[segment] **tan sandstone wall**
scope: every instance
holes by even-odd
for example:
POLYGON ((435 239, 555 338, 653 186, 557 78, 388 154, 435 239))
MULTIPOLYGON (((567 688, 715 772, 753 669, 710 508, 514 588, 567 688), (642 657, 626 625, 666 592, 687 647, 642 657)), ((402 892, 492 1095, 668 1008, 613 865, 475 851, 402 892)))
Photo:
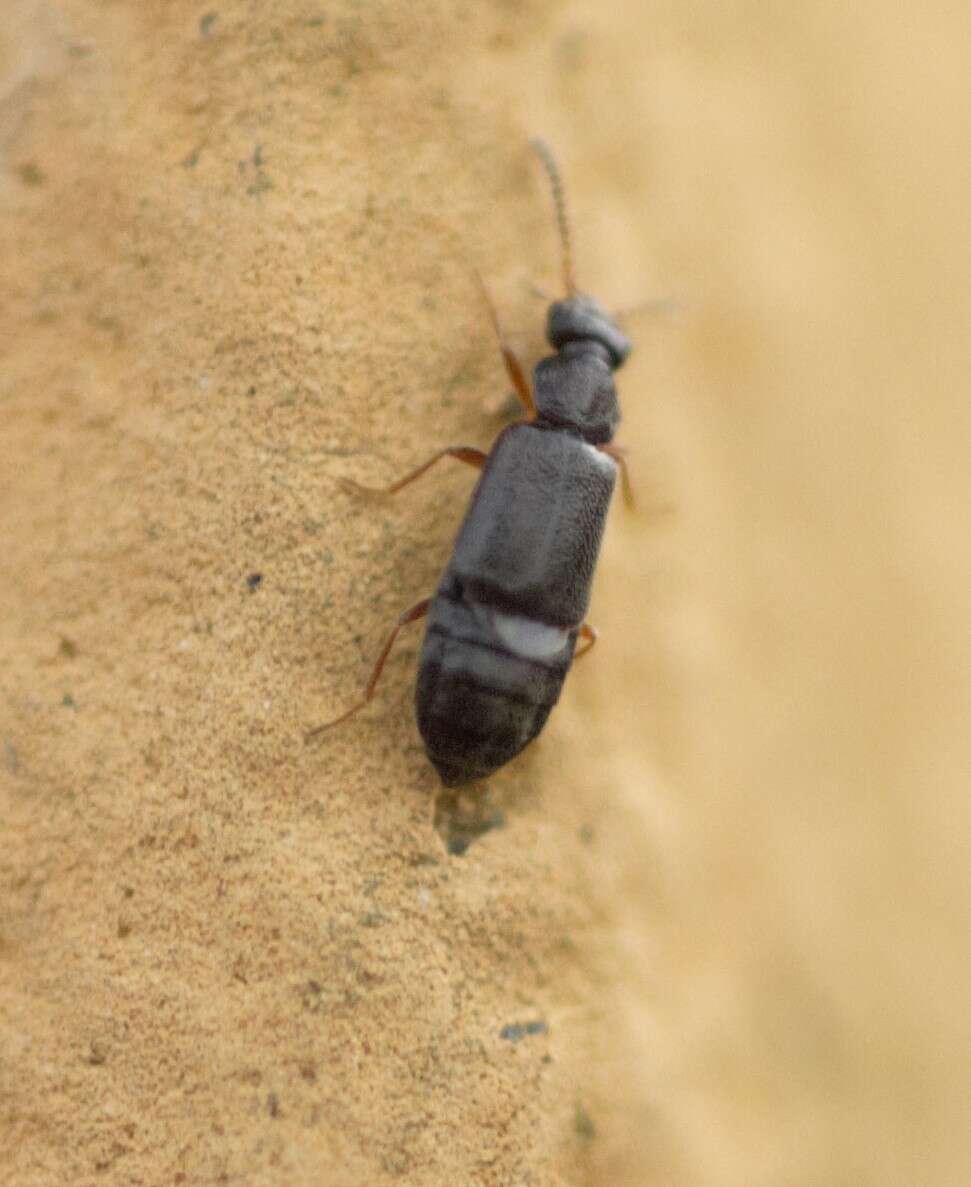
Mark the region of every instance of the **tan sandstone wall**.
POLYGON ((820 1187, 966 1184, 969 1039, 969 687, 968 114, 964 6, 423 0, 5 1, 0 12, 0 1184, 502 1187, 820 1187), (570 186, 582 284, 618 308, 673 297, 674 314, 631 313, 635 355, 619 377, 641 513, 614 507, 592 609, 602 642, 574 675, 543 740, 475 797, 443 798, 421 751, 409 703, 418 631, 403 641, 372 710, 311 748, 301 734, 355 697, 390 620, 435 585, 472 479, 447 466, 389 504, 355 501, 338 480, 387 481, 445 443, 487 444, 506 382, 469 267, 482 269, 523 356, 538 357, 543 306, 529 287, 558 284, 550 201, 526 141, 539 132, 556 145, 570 186))

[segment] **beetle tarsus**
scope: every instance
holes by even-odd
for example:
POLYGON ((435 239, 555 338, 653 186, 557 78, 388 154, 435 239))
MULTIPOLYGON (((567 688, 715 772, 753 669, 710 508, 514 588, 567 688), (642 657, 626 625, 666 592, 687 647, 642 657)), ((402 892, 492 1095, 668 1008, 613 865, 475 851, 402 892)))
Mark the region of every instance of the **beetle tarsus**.
POLYGON ((402 627, 423 617, 428 613, 433 598, 425 598, 410 608, 401 615, 388 637, 379 655, 362 699, 337 718, 307 731, 303 739, 307 742, 341 724, 367 705, 373 697, 387 659, 399 632, 402 627))
POLYGON ((340 485, 350 493, 372 496, 392 496, 408 485, 424 475, 434 465, 444 457, 451 457, 481 470, 488 455, 477 448, 464 446, 445 447, 437 452, 423 464, 400 479, 384 487, 374 487, 366 486, 348 478, 339 479, 340 485))

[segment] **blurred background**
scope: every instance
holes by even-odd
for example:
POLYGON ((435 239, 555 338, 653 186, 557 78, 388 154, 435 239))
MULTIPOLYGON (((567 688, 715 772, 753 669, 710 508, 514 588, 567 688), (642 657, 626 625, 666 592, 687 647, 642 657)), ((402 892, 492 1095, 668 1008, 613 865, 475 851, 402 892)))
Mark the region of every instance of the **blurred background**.
POLYGON ((7 0, 0 18, 0 1159, 0 1183, 692 1185, 965 1184, 969 1152, 969 605, 969 119, 965 6, 681 4, 580 0, 172 3, 7 0), (474 794, 444 797, 422 753, 410 708, 418 631, 396 651, 373 709, 311 748, 301 734, 356 697, 390 621, 435 586, 471 487, 468 474, 437 471, 392 503, 360 505, 338 481, 388 482, 445 444, 488 445, 507 384, 470 267, 481 269, 522 358, 540 358, 544 292, 558 287, 558 250, 548 191, 527 144, 538 133, 556 148, 572 205, 580 286, 622 311, 636 350, 618 377, 639 511, 613 508, 590 616, 602 633, 536 746, 474 794))

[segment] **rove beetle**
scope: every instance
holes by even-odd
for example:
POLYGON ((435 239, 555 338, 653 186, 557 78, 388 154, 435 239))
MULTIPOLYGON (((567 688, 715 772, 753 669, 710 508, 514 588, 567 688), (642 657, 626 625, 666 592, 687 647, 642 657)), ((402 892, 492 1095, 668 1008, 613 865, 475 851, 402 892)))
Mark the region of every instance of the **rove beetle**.
POLYGON ((428 624, 420 655, 415 699, 418 725, 428 757, 447 787, 485 778, 512 759, 539 734, 559 696, 572 661, 593 647, 597 633, 585 620, 594 569, 619 465, 628 499, 629 487, 622 451, 611 442, 621 415, 612 374, 629 355, 630 342, 598 302, 577 292, 564 190, 554 157, 544 141, 531 141, 547 173, 552 189, 562 249, 565 297, 549 306, 545 336, 555 351, 534 368, 532 387, 503 334, 494 306, 485 293, 507 372, 527 416, 501 431, 488 454, 470 447, 447 447, 381 493, 396 493, 447 455, 482 470, 450 559, 435 593, 402 614, 382 649, 362 699, 340 717, 309 732, 308 739, 346 720, 370 701, 400 628, 427 615, 428 624))

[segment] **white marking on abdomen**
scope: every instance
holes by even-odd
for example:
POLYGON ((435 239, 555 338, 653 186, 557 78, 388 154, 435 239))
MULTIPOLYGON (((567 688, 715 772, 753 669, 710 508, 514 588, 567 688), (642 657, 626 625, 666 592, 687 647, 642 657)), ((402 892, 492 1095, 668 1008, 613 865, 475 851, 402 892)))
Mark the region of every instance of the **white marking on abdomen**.
POLYGON ((493 629, 502 642, 514 653, 524 658, 533 659, 552 658, 561 652, 567 644, 570 631, 523 616, 491 610, 490 616, 493 629))
POLYGON ((584 441, 581 446, 587 451, 588 455, 594 457, 602 468, 605 466, 613 471, 617 470, 616 462, 607 454, 597 447, 589 443, 584 441))

